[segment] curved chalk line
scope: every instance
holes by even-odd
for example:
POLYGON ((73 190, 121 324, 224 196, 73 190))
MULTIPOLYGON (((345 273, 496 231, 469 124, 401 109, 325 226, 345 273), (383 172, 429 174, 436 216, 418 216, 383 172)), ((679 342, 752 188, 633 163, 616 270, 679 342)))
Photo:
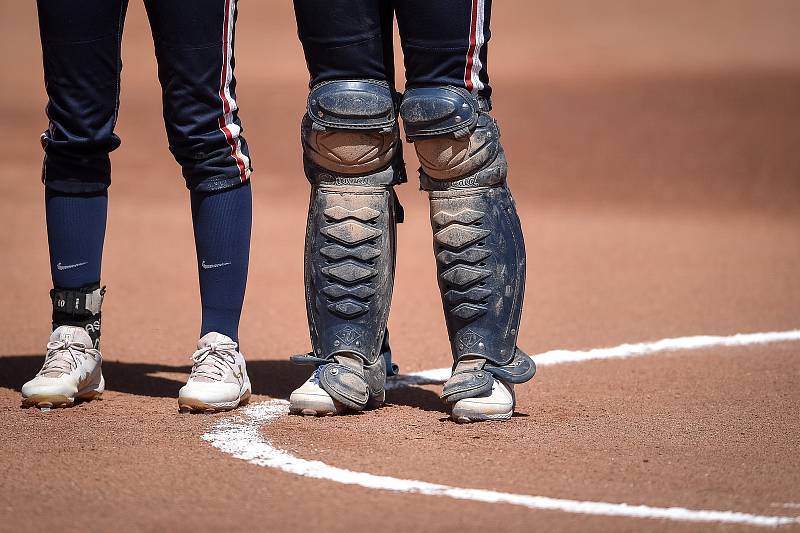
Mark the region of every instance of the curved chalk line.
MULTIPOLYGON (((698 510, 676 507, 657 507, 619 503, 584 501, 517 494, 486 490, 454 487, 421 481, 375 475, 331 466, 319 461, 302 459, 274 446, 261 435, 261 428, 289 412, 286 400, 271 400, 250 405, 235 415, 221 419, 201 438, 222 451, 252 464, 274 468, 291 474, 369 488, 404 493, 412 493, 491 503, 511 504, 539 510, 553 510, 571 513, 680 521, 733 523, 771 527, 800 523, 800 517, 760 515, 731 511, 698 510)), ((616 347, 583 351, 555 350, 533 356, 538 366, 592 360, 643 356, 659 352, 723 346, 743 346, 800 340, 800 329, 781 332, 742 334, 728 336, 696 336, 665 339, 650 343, 624 344, 616 347)), ((417 384, 441 383, 449 376, 450 368, 420 372, 395 378, 386 387, 393 388, 417 384)))

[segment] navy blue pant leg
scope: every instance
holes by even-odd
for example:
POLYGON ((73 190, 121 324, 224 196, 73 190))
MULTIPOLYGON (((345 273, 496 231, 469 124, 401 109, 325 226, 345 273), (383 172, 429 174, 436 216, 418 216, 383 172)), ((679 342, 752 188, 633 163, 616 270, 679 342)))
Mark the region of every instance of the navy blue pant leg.
POLYGON ((491 0, 328 0, 294 0, 299 37, 302 43, 311 79, 311 85, 334 79, 379 79, 394 84, 394 70, 392 48, 392 21, 396 14, 403 49, 406 87, 443 86, 461 87, 487 98, 491 92, 486 68, 491 6, 491 0))
POLYGON ((110 163, 108 154, 120 145, 120 140, 114 133, 118 107, 120 71, 122 67, 120 56, 120 45, 127 0, 38 0, 38 9, 45 81, 48 96, 47 113, 49 120, 48 129, 42 134, 42 142, 45 152, 42 177, 48 188, 67 193, 99 192, 106 189, 110 183, 110 163))
POLYGON ((312 0, 294 0, 294 8, 299 37, 301 41, 310 75, 310 86, 326 81, 341 79, 375 79, 394 85, 394 68, 392 34, 393 12, 390 0, 363 0, 347 1, 337 0, 321 2, 312 0))
MULTIPOLYGON (((250 160, 239 117, 233 72, 236 0, 145 0, 155 45, 163 97, 163 113, 171 151, 182 169, 187 187, 191 190, 203 312, 203 332, 211 328, 236 339, 247 273, 251 219, 250 160)), ((110 153, 121 144, 114 130, 118 114, 121 64, 120 47, 127 0, 38 0, 38 5, 48 103, 49 126, 41 138, 45 153, 42 177, 46 187, 46 213, 54 287, 89 292, 99 286, 108 192, 111 179, 110 153)), ((71 318, 54 310, 53 327, 71 322, 71 318)), ((99 314, 79 321, 92 324, 95 337, 99 334, 99 314)))
POLYGON ((490 34, 490 19, 492 0, 393 0, 403 49, 407 88, 448 85, 465 88, 476 95, 488 98, 491 94, 486 66, 488 45, 490 34))
POLYGON ((207 192, 235 187, 248 180, 251 172, 249 153, 242 131, 236 99, 236 82, 233 71, 235 65, 234 48, 234 33, 237 8, 237 0, 146 0, 145 4, 150 22, 158 64, 158 74, 162 89, 163 111, 170 150, 182 169, 189 190, 207 192))
MULTIPOLYGON (((211 191, 236 186, 247 180, 251 171, 249 155, 239 118, 233 71, 235 60, 233 52, 237 0, 146 0, 153 35, 162 87, 165 123, 172 153, 182 168, 187 186, 192 190, 211 191)), ((127 0, 38 0, 45 80, 49 100, 47 107, 49 125, 42 138, 45 154, 43 180, 48 188, 67 193, 97 192, 108 188, 111 178, 110 152, 120 146, 120 140, 114 131, 118 112, 121 68, 120 47, 127 0)))
POLYGON ((247 280, 252 213, 249 179, 251 171, 249 153, 238 115, 234 69, 234 33, 237 10, 237 0, 145 0, 158 62, 158 74, 162 89, 163 111, 170 150, 181 167, 187 186, 190 190, 202 309, 201 336, 212 331, 226 335, 238 343, 238 328, 247 280))

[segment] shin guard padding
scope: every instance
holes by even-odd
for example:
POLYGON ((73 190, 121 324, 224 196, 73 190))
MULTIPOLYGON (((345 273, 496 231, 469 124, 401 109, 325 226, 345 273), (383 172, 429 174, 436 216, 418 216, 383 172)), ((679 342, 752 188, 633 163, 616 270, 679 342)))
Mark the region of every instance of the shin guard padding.
POLYGON ((467 358, 481 358, 500 366, 507 364, 514 358, 525 283, 525 254, 522 233, 512 198, 505 184, 494 187, 483 187, 430 192, 431 218, 440 290, 455 361, 467 358))
POLYGON ((355 354, 368 364, 380 359, 393 282, 395 238, 395 193, 388 187, 348 187, 325 186, 315 187, 310 211, 306 247, 306 278, 308 311, 313 345, 317 357, 330 358, 339 353, 355 354))

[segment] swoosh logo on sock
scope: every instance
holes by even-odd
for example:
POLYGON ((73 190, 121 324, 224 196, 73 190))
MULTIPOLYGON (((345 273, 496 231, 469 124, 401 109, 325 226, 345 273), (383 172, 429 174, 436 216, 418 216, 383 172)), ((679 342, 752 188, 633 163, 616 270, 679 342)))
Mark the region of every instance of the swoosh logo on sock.
POLYGON ((201 264, 202 268, 205 269, 212 269, 224 266, 230 265, 233 263, 229 262, 225 262, 213 264, 206 264, 204 260, 203 260, 201 264))
POLYGON ((82 262, 74 264, 68 265, 62 265, 60 261, 56 266, 59 271, 67 270, 70 269, 86 265, 89 263, 87 262, 82 262))

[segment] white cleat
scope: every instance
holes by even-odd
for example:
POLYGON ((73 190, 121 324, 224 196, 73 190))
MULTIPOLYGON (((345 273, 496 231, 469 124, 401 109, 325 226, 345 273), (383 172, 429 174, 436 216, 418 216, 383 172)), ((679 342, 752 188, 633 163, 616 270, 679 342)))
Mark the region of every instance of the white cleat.
POLYGON ((238 349, 238 344, 225 335, 210 331, 198 341, 198 350, 192 355, 193 367, 187 383, 179 391, 178 403, 180 412, 208 412, 227 411, 248 403, 251 393, 251 385, 246 369, 245 359, 238 349))
POLYGON ((290 394, 290 413, 311 416, 326 416, 340 413, 347 410, 347 407, 336 401, 319 385, 319 374, 322 367, 317 367, 305 383, 290 394))
POLYGON ((460 423, 465 423, 481 421, 497 421, 510 419, 513 413, 515 404, 515 396, 512 384, 506 383, 494 377, 494 381, 491 391, 477 397, 461 399, 452 406, 451 418, 460 423))
POLYGON ((87 332, 82 327, 68 326, 59 326, 50 336, 44 363, 36 377, 24 384, 21 390, 23 407, 37 406, 41 409, 49 409, 55 407, 70 407, 77 401, 87 401, 100 397, 104 390, 105 384, 101 369, 101 355, 99 350, 93 348, 93 343, 87 332))

